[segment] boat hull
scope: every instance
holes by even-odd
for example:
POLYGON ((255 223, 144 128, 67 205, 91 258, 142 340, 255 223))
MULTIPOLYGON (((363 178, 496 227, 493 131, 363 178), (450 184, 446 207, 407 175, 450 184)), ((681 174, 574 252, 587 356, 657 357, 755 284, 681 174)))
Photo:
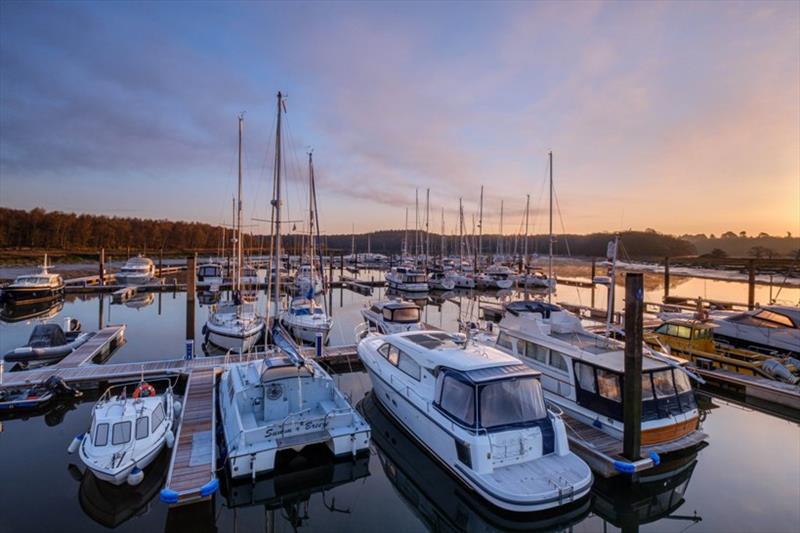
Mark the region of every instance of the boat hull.
POLYGON ((2 293, 0 301, 13 305, 38 303, 57 299, 63 297, 64 293, 64 285, 56 287, 33 287, 29 288, 25 287, 11 287, 2 289, 2 293))
POLYGON ((227 330, 216 327, 210 324, 206 324, 206 341, 220 349, 247 352, 257 343, 263 332, 264 328, 263 324, 258 327, 243 333, 233 333, 227 330))
POLYGON ((81 457, 84 462, 96 477, 101 480, 117 486, 123 485, 127 480, 128 476, 135 467, 143 470, 154 461, 164 447, 165 443, 163 438, 160 443, 156 446, 141 459, 135 463, 115 471, 110 471, 91 467, 86 459, 81 457))

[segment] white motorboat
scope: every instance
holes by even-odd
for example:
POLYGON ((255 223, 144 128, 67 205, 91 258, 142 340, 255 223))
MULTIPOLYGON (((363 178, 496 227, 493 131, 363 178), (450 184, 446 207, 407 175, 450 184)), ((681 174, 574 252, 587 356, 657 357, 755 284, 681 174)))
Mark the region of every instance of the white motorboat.
POLYGON ((424 329, 421 320, 421 308, 412 301, 407 301, 395 299, 375 302, 360 311, 369 328, 383 334, 389 334, 424 329))
POLYGON ((250 303, 238 301, 234 295, 234 300, 226 300, 211 307, 211 311, 203 330, 205 341, 225 351, 230 350, 239 353, 249 352, 261 337, 265 328, 264 320, 258 314, 254 303, 250 303))
POLYGON ((483 289, 507 289, 512 287, 514 272, 507 266, 500 264, 492 264, 481 273, 476 276, 475 281, 477 287, 483 289))
POLYGON ((526 287, 550 289, 555 289, 556 284, 556 280, 548 278, 544 272, 538 271, 532 271, 526 274, 520 274, 514 278, 520 286, 526 287))
POLYGON ((406 431, 453 475, 493 505, 508 511, 527 512, 554 508, 581 499, 588 493, 592 483, 592 475, 588 466, 570 450, 564 424, 560 417, 546 409, 538 373, 512 357, 492 348, 466 342, 463 337, 443 332, 414 332, 386 335, 368 335, 358 344, 358 353, 372 380, 374 396, 406 431))
POLYGON ((323 345, 327 342, 333 322, 326 312, 323 306, 318 305, 313 298, 295 297, 290 303, 288 310, 282 313, 280 319, 282 324, 292 336, 302 342, 314 344, 318 336, 322 337, 323 345))
POLYGON ((155 265, 151 259, 144 257, 141 255, 131 258, 124 264, 119 272, 114 275, 118 283, 128 285, 135 285, 148 283, 155 277, 156 273, 155 265))
POLYGON ((710 318, 716 326, 714 336, 717 341, 734 347, 747 349, 771 355, 779 354, 800 357, 800 308, 796 307, 773 305, 770 305, 744 312, 716 311, 710 313, 710 318))
MULTIPOLYGON (((553 304, 532 300, 507 305, 506 314, 499 324, 499 333, 483 333, 475 336, 480 342, 513 356, 541 374, 546 399, 568 415, 584 423, 595 427, 615 438, 622 439, 624 427, 622 385, 624 374, 624 343, 586 330, 578 317, 553 304)), ((648 448, 658 446, 661 454, 694 447, 706 437, 698 430, 699 412, 688 372, 684 367, 687 361, 645 349, 642 364, 642 426, 641 441, 644 455, 648 455, 648 448)))
POLYGON ((93 409, 90 431, 75 438, 68 448, 72 454, 77 447, 81 461, 100 479, 116 485, 124 484, 137 485, 143 480, 143 469, 153 461, 165 445, 172 448, 175 438, 173 429, 181 404, 174 400, 171 384, 162 394, 158 394, 152 384, 140 381, 129 398, 125 385, 112 387, 105 391, 93 409))
POLYGON ((333 380, 314 360, 302 358, 280 332, 276 330, 272 333, 276 343, 281 348, 261 360, 229 365, 220 378, 219 404, 224 435, 226 460, 232 478, 249 477, 254 480, 257 474, 271 472, 275 468, 276 454, 285 450, 299 451, 308 445, 324 443, 335 456, 355 455, 369 449, 370 430, 368 425, 337 388, 333 380))
POLYGON ((197 283, 210 286, 221 286, 224 282, 224 269, 221 264, 213 262, 209 262, 199 266, 197 269, 197 283))
POLYGON ((52 300, 63 297, 64 291, 64 284, 62 275, 48 272, 47 255, 45 255, 43 265, 38 273, 18 276, 13 282, 3 287, 0 296, 0 301, 12 304, 30 304, 52 300))
POLYGON ((296 272, 294 280, 294 286, 296 294, 305 295, 308 297, 312 297, 323 292, 323 283, 319 273, 313 270, 310 264, 304 264, 299 266, 296 272))
POLYGON ((399 266, 393 268, 385 274, 385 278, 389 287, 393 289, 405 292, 429 292, 429 286, 425 273, 410 266, 399 266))
POLYGON ((452 280, 455 288, 472 289, 476 287, 475 279, 471 274, 461 271, 451 271, 446 271, 445 276, 452 280))
POLYGON ((427 280, 429 288, 432 290, 437 290, 448 291, 454 289, 456 285, 454 280, 446 275, 446 273, 442 271, 435 271, 430 273, 427 280))

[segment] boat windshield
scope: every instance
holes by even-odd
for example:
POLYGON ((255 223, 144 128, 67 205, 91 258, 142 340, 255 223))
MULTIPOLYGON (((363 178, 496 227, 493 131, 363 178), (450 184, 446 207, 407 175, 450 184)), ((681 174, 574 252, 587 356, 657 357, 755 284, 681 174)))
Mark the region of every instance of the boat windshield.
POLYGON ((395 322, 402 323, 415 323, 420 321, 420 309, 415 307, 407 307, 409 308, 384 309, 383 314, 385 319, 395 322))
POLYGON ((46 277, 34 276, 24 276, 17 278, 16 283, 35 285, 45 285, 49 283, 50 279, 46 277))
POLYGON ((479 409, 481 426, 487 429, 492 429, 511 426, 526 425, 547 416, 540 381, 534 377, 525 377, 523 378, 513 378, 492 382, 479 386, 479 409))

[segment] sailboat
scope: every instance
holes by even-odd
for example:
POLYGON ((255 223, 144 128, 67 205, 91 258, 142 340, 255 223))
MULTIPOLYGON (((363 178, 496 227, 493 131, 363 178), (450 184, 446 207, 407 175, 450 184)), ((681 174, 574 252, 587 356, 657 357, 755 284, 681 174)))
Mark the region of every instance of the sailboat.
POLYGON ((299 279, 302 270, 298 270, 298 277, 295 281, 296 287, 300 291, 300 295, 293 298, 287 311, 281 315, 281 323, 295 338, 302 342, 315 343, 317 338, 321 338, 322 344, 326 343, 332 326, 332 320, 327 313, 324 305, 319 305, 315 300, 315 295, 322 290, 323 282, 320 274, 316 267, 322 263, 316 261, 315 248, 315 239, 319 236, 314 234, 314 227, 318 228, 313 162, 312 153, 308 153, 309 174, 309 207, 308 264, 302 265, 301 269, 305 268, 306 276, 299 279), (298 279, 303 281, 298 287, 297 283, 298 279))
POLYGON ((238 197, 235 246, 234 248, 233 286, 230 296, 213 307, 208 319, 203 329, 206 342, 224 350, 242 352, 249 351, 262 335, 265 327, 264 321, 258 314, 254 302, 245 302, 242 296, 242 274, 243 270, 242 239, 242 145, 244 119, 240 114, 239 119, 239 134, 238 197))

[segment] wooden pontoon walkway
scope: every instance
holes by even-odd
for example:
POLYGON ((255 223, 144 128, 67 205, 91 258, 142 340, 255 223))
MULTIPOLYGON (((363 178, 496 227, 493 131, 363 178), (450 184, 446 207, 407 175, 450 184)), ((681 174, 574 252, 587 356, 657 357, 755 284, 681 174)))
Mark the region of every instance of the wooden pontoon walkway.
POLYGON ((161 501, 173 505, 191 503, 208 498, 218 489, 219 483, 216 477, 216 462, 215 385, 217 372, 216 368, 202 368, 191 371, 184 399, 183 410, 165 486, 160 495, 161 501))

